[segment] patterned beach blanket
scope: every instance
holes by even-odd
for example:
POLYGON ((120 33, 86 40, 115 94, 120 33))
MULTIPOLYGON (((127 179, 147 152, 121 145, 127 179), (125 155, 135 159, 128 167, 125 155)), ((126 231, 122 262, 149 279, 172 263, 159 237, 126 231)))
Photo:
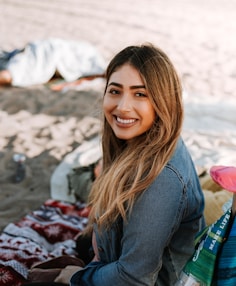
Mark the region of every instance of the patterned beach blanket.
POLYGON ((45 202, 40 208, 32 212, 24 217, 19 221, 15 223, 11 223, 5 227, 0 236, 0 286, 18 286, 23 285, 27 279, 28 271, 35 263, 46 261, 46 260, 64 255, 77 256, 75 248, 75 236, 83 230, 87 223, 87 219, 89 211, 85 204, 79 202, 73 203, 62 202, 50 199, 45 202))

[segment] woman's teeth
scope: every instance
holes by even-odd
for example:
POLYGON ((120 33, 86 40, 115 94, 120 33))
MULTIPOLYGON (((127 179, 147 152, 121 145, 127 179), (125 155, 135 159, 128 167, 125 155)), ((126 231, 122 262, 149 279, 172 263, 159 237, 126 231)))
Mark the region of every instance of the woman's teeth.
POLYGON ((135 119, 122 119, 118 117, 117 116, 117 120, 119 123, 126 124, 130 124, 135 122, 135 119))

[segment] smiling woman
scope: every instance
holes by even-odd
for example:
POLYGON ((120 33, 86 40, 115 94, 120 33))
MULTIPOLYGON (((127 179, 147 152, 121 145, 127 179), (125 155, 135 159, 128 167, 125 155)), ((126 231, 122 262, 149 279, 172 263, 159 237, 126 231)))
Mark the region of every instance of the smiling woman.
POLYGON ((194 240, 196 233, 205 226, 203 215, 204 201, 202 192, 193 162, 185 145, 180 135, 183 121, 182 89, 176 70, 167 56, 162 50, 151 45, 129 46, 116 55, 109 64, 106 73, 106 84, 103 101, 104 118, 102 139, 103 157, 103 164, 101 172, 93 184, 89 202, 91 207, 89 225, 84 234, 91 234, 94 253, 94 257, 88 265, 73 275, 71 279, 71 286, 84 285, 124 286, 133 285, 148 285, 169 286, 174 284, 186 262, 194 251, 194 240))
POLYGON ((155 119, 155 111, 151 103, 143 81, 138 71, 130 64, 125 64, 112 74, 108 83, 104 98, 103 107, 106 118, 109 124, 113 130, 117 138, 127 140, 129 140, 140 135, 150 129, 155 119))

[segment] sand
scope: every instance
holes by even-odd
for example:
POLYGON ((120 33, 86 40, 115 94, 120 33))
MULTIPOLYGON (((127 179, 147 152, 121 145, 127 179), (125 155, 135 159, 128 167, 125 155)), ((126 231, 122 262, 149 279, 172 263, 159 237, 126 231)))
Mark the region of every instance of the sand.
MULTIPOLYGON (((236 87, 236 41, 235 0, 214 0, 204 1, 182 0, 178 1, 170 0, 143 0, 135 2, 130 0, 113 1, 105 0, 98 1, 88 0, 53 0, 49 1, 35 0, 1 0, 0 5, 0 48, 8 50, 23 47, 27 42, 50 37, 78 40, 83 39, 93 44, 101 53, 107 61, 117 52, 127 45, 151 42, 161 47, 170 57, 176 66, 182 79, 185 92, 186 119, 184 125, 183 135, 190 149, 196 165, 209 169, 212 164, 236 165, 236 97, 235 93, 236 87)), ((46 199, 50 198, 50 179, 55 169, 65 156, 71 152, 85 140, 94 136, 99 130, 100 106, 104 82, 98 80, 88 85, 81 86, 79 90, 72 89, 55 92, 45 85, 24 88, 0 87, 0 230, 11 221, 16 221, 30 211, 40 206, 46 199), (16 166, 12 159, 15 153, 23 153, 26 157, 26 178, 20 183, 13 182, 16 166)))

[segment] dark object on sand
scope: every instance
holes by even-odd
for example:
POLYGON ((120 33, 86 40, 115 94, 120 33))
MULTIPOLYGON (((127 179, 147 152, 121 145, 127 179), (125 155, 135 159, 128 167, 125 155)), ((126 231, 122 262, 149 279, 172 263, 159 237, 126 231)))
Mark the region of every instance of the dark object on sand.
POLYGON ((13 160, 16 164, 16 170, 15 174, 13 178, 13 182, 16 183, 20 183, 25 177, 26 170, 25 169, 25 164, 26 156, 23 154, 14 154, 13 156, 13 160))

